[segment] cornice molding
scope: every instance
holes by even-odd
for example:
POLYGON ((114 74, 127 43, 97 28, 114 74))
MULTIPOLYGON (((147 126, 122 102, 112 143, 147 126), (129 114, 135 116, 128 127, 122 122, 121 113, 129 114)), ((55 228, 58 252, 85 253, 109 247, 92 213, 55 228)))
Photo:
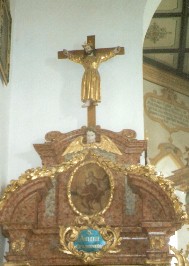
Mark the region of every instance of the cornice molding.
POLYGON ((156 84, 173 90, 186 96, 189 96, 189 80, 184 79, 166 71, 160 69, 149 64, 145 63, 143 63, 143 76, 144 80, 146 80, 156 84))

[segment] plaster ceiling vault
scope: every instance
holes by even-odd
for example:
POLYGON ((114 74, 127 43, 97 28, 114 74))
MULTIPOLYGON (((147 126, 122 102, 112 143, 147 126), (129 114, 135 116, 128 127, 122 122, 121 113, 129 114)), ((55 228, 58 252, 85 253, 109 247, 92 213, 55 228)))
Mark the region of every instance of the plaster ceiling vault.
POLYGON ((144 62, 155 66, 161 69, 169 71, 177 75, 189 80, 189 0, 162 0, 152 19, 144 40, 144 48, 143 52, 144 58, 144 62))

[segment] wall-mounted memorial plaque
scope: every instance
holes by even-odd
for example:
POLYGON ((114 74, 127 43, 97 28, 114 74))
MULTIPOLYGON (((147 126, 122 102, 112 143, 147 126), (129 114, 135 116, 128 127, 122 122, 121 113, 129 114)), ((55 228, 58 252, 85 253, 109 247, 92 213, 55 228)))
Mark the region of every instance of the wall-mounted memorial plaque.
POLYGON ((144 106, 146 114, 153 120, 159 123, 166 129, 171 133, 180 130, 184 131, 189 132, 189 109, 184 103, 179 101, 177 98, 176 94, 171 90, 167 89, 163 89, 162 91, 162 95, 158 95, 156 92, 152 93, 147 93, 145 96, 144 106))

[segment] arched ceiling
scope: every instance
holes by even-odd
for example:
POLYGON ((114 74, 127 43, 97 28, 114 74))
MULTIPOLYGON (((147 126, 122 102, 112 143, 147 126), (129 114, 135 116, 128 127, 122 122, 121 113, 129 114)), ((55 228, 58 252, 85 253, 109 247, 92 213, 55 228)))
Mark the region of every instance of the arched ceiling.
POLYGON ((144 62, 155 66, 159 68, 170 72, 189 80, 189 0, 162 0, 160 4, 153 17, 145 37, 143 55, 144 53, 144 62))

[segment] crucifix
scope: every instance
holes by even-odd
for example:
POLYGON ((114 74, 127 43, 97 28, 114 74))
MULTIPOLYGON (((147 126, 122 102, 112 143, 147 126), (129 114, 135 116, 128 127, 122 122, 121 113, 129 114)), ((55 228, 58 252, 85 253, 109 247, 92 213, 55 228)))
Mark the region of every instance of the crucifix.
POLYGON ((83 46, 84 50, 76 50, 70 51, 64 50, 58 52, 58 59, 68 59, 74 62, 81 64, 85 69, 82 80, 81 89, 81 99, 83 103, 84 103, 82 107, 87 107, 87 113, 88 127, 96 127, 96 107, 101 100, 100 80, 100 76, 98 70, 100 63, 104 62, 117 55, 124 55, 124 47, 105 48, 95 49, 95 35, 92 36, 87 36, 87 42, 83 46))

